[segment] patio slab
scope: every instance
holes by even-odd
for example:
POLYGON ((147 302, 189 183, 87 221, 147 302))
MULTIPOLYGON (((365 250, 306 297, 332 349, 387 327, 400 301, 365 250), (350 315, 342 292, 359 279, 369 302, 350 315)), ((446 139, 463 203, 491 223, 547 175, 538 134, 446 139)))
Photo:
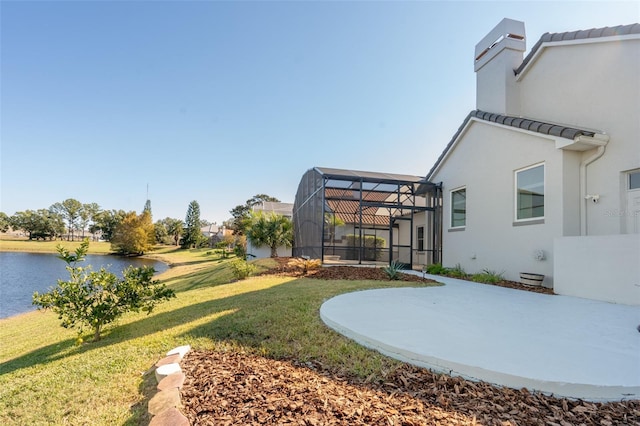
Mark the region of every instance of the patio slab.
POLYGON ((638 307, 596 301, 566 296, 540 294, 436 276, 427 276, 447 285, 439 287, 383 289, 357 292, 334 297, 323 304, 320 311, 323 321, 331 328, 363 345, 400 360, 437 371, 514 388, 522 388, 565 397, 595 401, 609 401, 640 398, 640 311, 638 307))

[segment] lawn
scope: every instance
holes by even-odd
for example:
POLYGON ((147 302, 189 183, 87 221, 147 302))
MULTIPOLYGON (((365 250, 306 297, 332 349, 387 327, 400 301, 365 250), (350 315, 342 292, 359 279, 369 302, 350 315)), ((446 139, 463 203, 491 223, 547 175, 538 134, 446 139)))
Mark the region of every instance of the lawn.
MULTIPOLYGON (((349 291, 390 286, 421 285, 417 283, 370 281, 333 281, 277 276, 261 276, 234 283, 228 260, 209 250, 182 250, 166 247, 152 253, 175 266, 159 277, 176 291, 177 297, 157 307, 151 315, 131 314, 105 330, 104 338, 99 342, 76 345, 76 331, 61 328, 55 314, 48 312, 34 312, 0 320, 0 420, 5 424, 146 424, 149 419, 146 413, 147 402, 156 386, 150 368, 168 349, 189 343, 195 349, 211 349, 221 351, 241 351, 277 359, 317 360, 332 368, 362 377, 379 376, 398 362, 359 346, 325 327, 318 316, 319 306, 328 298, 349 291)), ((271 260, 261 260, 257 265, 263 269, 271 260)))
MULTIPOLYGON (((56 248, 59 244, 63 245, 72 251, 79 247, 81 241, 73 241, 73 242, 61 240, 53 241, 43 241, 29 240, 22 238, 9 238, 5 236, 0 239, 0 251, 24 252, 41 253, 56 253, 56 248)), ((91 242, 90 245, 89 254, 111 254, 111 245, 107 242, 91 242)))

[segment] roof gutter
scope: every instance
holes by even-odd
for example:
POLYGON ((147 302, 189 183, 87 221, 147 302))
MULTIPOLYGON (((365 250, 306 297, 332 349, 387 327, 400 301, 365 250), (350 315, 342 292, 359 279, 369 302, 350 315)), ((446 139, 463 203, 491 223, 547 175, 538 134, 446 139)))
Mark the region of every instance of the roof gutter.
POLYGON ((590 200, 596 204, 600 196, 587 194, 587 166, 588 166, 603 156, 609 139, 608 135, 597 134, 593 136, 594 137, 582 135, 575 138, 576 142, 589 144, 597 147, 596 152, 592 155, 582 160, 580 164, 580 193, 581 197, 580 220, 581 229, 580 234, 584 236, 588 235, 587 218, 587 208, 589 200, 590 200))

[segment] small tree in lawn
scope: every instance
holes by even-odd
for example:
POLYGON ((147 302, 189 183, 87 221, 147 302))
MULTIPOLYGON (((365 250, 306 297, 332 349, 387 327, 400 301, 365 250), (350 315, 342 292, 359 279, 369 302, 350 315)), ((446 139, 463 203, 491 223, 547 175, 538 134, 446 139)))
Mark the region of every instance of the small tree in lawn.
POLYGON ((293 225, 290 219, 282 215, 271 213, 265 213, 264 211, 250 212, 245 228, 247 237, 256 247, 269 246, 272 258, 278 257, 277 248, 281 246, 291 247, 293 240, 293 225))
POLYGON ((157 303, 175 297, 175 292, 152 278, 155 271, 152 267, 135 268, 130 266, 123 271, 123 278, 119 278, 114 274, 102 268, 98 271, 93 271, 91 266, 83 267, 77 265, 85 259, 89 244, 88 240, 84 240, 74 253, 59 245, 57 249, 61 259, 66 262, 70 277, 69 281, 58 280, 57 286, 47 293, 41 294, 34 292, 33 303, 40 309, 50 309, 57 314, 64 328, 78 328, 81 335, 84 327, 92 328, 94 340, 99 340, 104 326, 114 321, 128 311, 138 312, 141 310, 149 314, 157 303))

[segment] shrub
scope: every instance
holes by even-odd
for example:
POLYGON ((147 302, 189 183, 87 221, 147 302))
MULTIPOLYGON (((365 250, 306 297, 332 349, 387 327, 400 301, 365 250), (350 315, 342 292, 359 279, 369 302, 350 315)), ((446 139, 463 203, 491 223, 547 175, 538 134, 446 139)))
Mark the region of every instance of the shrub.
POLYGON ((289 261, 287 265, 292 268, 301 270, 301 275, 306 275, 310 269, 311 270, 317 269, 321 267, 322 263, 320 259, 311 259, 303 257, 295 258, 289 261))
POLYGON ((66 328, 77 327, 81 335, 84 325, 94 330, 94 340, 100 339, 103 326, 114 321, 127 312, 132 311, 137 312, 142 311, 150 313, 157 303, 175 297, 175 293, 164 285, 153 279, 154 269, 149 267, 138 268, 130 267, 124 270, 122 279, 102 268, 97 272, 92 270, 91 266, 83 267, 76 266, 78 262, 84 261, 90 243, 85 239, 73 254, 61 246, 56 247, 60 258, 66 262, 70 277, 69 281, 58 280, 58 285, 45 294, 33 293, 33 303, 40 309, 50 309, 57 314, 62 326, 66 328))
POLYGON ((238 258, 245 259, 247 255, 245 245, 239 244, 238 244, 234 246, 233 251, 234 253, 238 258))
POLYGON ((503 274, 504 276, 504 271, 499 273, 487 269, 483 269, 482 273, 475 274, 471 277, 472 281, 477 282, 491 284, 495 284, 500 282, 504 280, 503 274))
POLYGON ((459 263, 452 268, 448 268, 448 270, 447 275, 454 278, 459 278, 463 279, 468 277, 468 275, 459 263))
POLYGON ((400 277, 400 271, 404 268, 404 264, 396 260, 393 260, 389 265, 382 268, 382 269, 387 275, 390 281, 391 280, 398 280, 400 277))
MULTIPOLYGON (((228 249, 228 243, 224 241, 221 241, 216 243, 216 247, 217 251, 221 256, 223 258, 228 258, 229 254, 228 249)), ((236 256, 244 259, 244 255, 240 256, 236 256)))
POLYGON ((436 275, 446 275, 449 271, 448 269, 442 266, 442 264, 438 263, 436 264, 432 264, 427 266, 424 270, 426 273, 436 275))
POLYGON ((238 258, 233 260, 230 264, 232 270, 235 278, 239 280, 243 280, 253 274, 256 270, 255 265, 249 263, 245 260, 238 258))

